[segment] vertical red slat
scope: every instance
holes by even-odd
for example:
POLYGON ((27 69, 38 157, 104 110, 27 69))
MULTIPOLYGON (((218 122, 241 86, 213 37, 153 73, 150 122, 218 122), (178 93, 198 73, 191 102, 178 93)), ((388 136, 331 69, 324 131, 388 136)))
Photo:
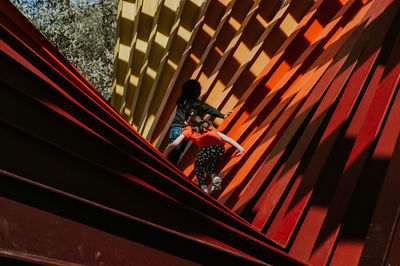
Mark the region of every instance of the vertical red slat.
MULTIPOLYGON (((325 96, 323 101, 318 108, 313 117, 310 123, 310 127, 307 128, 296 147, 294 151, 289 158, 287 163, 283 164, 280 168, 279 172, 275 175, 277 182, 271 186, 265 191, 265 195, 263 199, 263 203, 260 203, 260 209, 253 221, 253 224, 259 224, 260 226, 264 226, 275 207, 275 205, 284 191, 291 179, 295 177, 296 170, 300 164, 302 158, 307 150, 308 146, 319 127, 322 121, 330 107, 334 103, 349 75, 357 62, 356 59, 361 51, 366 41, 365 36, 352 51, 344 66, 341 74, 336 77, 331 86, 330 92, 325 96)), ((321 164, 322 158, 326 158, 329 154, 330 149, 328 145, 324 144, 315 153, 311 161, 310 165, 315 164, 315 167, 309 167, 314 179, 318 178, 318 168, 322 168, 323 164, 321 164)), ((329 136, 331 135, 331 130, 329 133, 322 137, 321 144, 329 136)), ((357 32, 356 35, 348 41, 353 44, 357 39, 357 32)), ((347 89, 348 93, 353 93, 357 92, 357 89, 347 89)), ((333 136, 329 137, 329 141, 334 141, 333 136)), ((270 230, 269 234, 273 236, 274 232, 270 230)), ((338 111, 345 109, 337 107, 338 111)), ((301 179, 299 176, 297 183, 299 183, 301 179)), ((332 125, 331 128, 336 128, 336 125, 332 125)), ((286 197, 287 202, 291 197, 286 197)), ((283 245, 284 241, 281 242, 283 245)))
MULTIPOLYGON (((397 64, 383 79, 377 90, 370 108, 368 112, 364 123, 357 138, 351 153, 348 159, 339 184, 334 196, 326 218, 326 222, 323 226, 321 231, 326 232, 327 238, 321 241, 321 246, 310 256, 310 262, 315 264, 326 263, 329 258, 329 255, 332 249, 341 227, 341 221, 346 210, 346 206, 350 201, 353 190, 357 183, 360 173, 362 170, 370 148, 377 135, 385 117, 384 117, 397 86, 400 76, 400 64, 397 64)), ((396 48, 399 46, 394 46, 394 50, 390 57, 391 60, 399 61, 400 51, 396 48)))
MULTIPOLYGON (((329 67, 327 71, 325 71, 322 77, 318 82, 311 94, 287 129, 286 129, 282 138, 260 168, 258 170, 251 183, 238 201, 233 209, 235 211, 239 211, 244 208, 249 200, 256 192, 271 172, 282 156, 286 146, 293 137, 300 125, 311 111, 314 105, 317 104, 330 83, 337 73, 347 57, 349 53, 341 51, 336 60, 334 65, 329 67)), ((332 45, 322 55, 318 60, 322 63, 326 60, 329 61, 342 47, 350 36, 353 43, 358 38, 352 35, 352 31, 356 28, 354 23, 349 23, 334 40, 332 45)), ((259 210, 256 207, 254 211, 259 210)), ((350 49, 349 45, 345 46, 350 49)), ((358 21, 355 17, 354 21, 358 21)), ((308 83, 311 80, 307 80, 308 83)))
MULTIPOLYGON (((299 173, 283 205, 280 209, 276 219, 274 220, 268 235, 281 243, 287 243, 312 195, 314 189, 313 188, 320 177, 322 169, 327 164, 332 149, 338 138, 341 129, 344 125, 344 122, 349 119, 353 108, 358 108, 356 101, 362 91, 362 88, 377 57, 376 44, 369 42, 363 53, 359 61, 359 67, 351 77, 341 99, 323 136, 310 164, 308 165, 304 175, 299 173)), ((315 217, 309 221, 313 224, 314 238, 316 235, 319 220, 315 217)), ((363 36, 361 42, 365 42, 367 37, 372 33, 372 28, 370 32, 366 31, 366 35, 363 36)), ((382 29, 380 38, 375 39, 378 43, 382 41, 385 33, 382 29)), ((299 232, 299 238, 306 235, 310 238, 310 235, 303 232, 299 232)), ((320 216, 323 213, 320 207, 316 206, 320 216)), ((309 245, 314 242, 310 241, 307 244, 309 245)), ((311 216, 311 211, 307 214, 311 216)), ((370 9, 375 11, 377 9, 370 9)))

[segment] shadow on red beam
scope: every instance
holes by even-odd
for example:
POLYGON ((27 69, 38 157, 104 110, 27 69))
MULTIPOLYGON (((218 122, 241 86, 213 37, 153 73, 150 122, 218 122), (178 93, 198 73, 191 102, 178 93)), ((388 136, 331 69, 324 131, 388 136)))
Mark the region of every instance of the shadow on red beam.
POLYGON ((10 254, 16 253, 19 259, 33 261, 32 257, 37 256, 43 262, 52 263, 56 259, 75 263, 90 264, 102 262, 111 265, 130 265, 137 263, 141 265, 156 265, 163 262, 172 265, 192 265, 197 263, 206 264, 209 259, 205 254, 234 263, 238 263, 246 265, 262 264, 262 262, 241 254, 197 239, 152 223, 82 199, 28 182, 2 175, 0 205, 2 205, 3 220, 14 230, 7 232, 12 239, 3 241, 1 249, 8 250, 10 254), (59 240, 64 245, 58 245, 59 240))
MULTIPOLYGON (((166 211, 172 215, 162 217, 176 221, 182 219, 182 227, 177 230, 165 227, 123 212, 47 187, 18 176, 2 171, 0 180, 1 184, 0 189, 1 200, 10 211, 5 211, 7 219, 11 224, 17 223, 21 231, 11 233, 15 242, 25 241, 25 250, 30 250, 34 253, 52 251, 57 254, 59 245, 53 245, 55 235, 61 234, 65 249, 71 252, 69 244, 76 248, 76 242, 80 243, 83 249, 97 246, 107 254, 112 249, 120 249, 122 244, 126 248, 138 249, 138 243, 140 249, 154 249, 138 255, 155 254, 161 251, 174 256, 206 265, 210 258, 219 258, 230 265, 244 265, 263 264, 262 261, 276 265, 301 265, 301 263, 291 259, 280 253, 259 245, 254 241, 237 232, 225 229, 215 221, 194 210, 182 208, 179 204, 173 203, 166 211), (101 238, 109 233, 120 238, 107 236, 108 245, 102 247, 100 239, 92 242, 90 238, 101 238), (42 250, 38 250, 34 238, 41 236, 41 246, 42 250), (177 217, 176 207, 180 208, 181 218, 177 217), (83 237, 79 235, 82 229, 88 233, 83 237), (33 225, 38 230, 25 230, 33 225), (22 211, 16 213, 12 205, 22 211), (234 247, 242 246, 243 250, 234 247), (27 225, 22 221, 30 221, 27 225), (26 240, 31 238, 31 242, 26 240), (132 241, 137 244, 132 245, 132 241)), ((154 209, 154 203, 158 204, 159 212, 167 202, 154 199, 146 202, 146 207, 154 209)), ((65 255, 65 250, 61 250, 60 259, 65 255)), ((75 257, 70 255, 69 260, 75 257)), ((96 256, 90 256, 91 260, 96 256)), ((113 260, 119 257, 113 256, 113 260)))
MULTIPOLYGON (((19 40, 13 33, 2 27, 2 41, 7 42, 7 46, 2 46, 1 62, 9 71, 1 77, 4 104, 2 104, 2 135, 7 136, 7 153, 11 157, 1 163, 6 169, 13 170, 25 177, 55 187, 64 191, 125 212, 138 212, 145 219, 149 213, 158 210, 150 218, 167 224, 170 228, 185 227, 174 220, 167 222, 170 216, 169 208, 160 208, 165 214, 160 216, 159 209, 149 210, 142 204, 132 204, 142 201, 146 202, 145 195, 151 195, 153 201, 157 198, 162 198, 170 204, 177 204, 178 208, 189 209, 205 219, 214 219, 216 226, 222 228, 229 233, 249 240, 248 246, 242 247, 252 253, 259 251, 261 257, 268 256, 266 250, 271 250, 285 257, 284 253, 267 246, 262 240, 266 239, 241 219, 211 198, 203 194, 190 182, 181 178, 181 174, 167 162, 165 158, 134 131, 128 129, 123 135, 111 125, 121 128, 120 117, 107 114, 92 99, 87 87, 73 84, 63 76, 63 68, 56 69, 28 46, 19 40), (127 198, 120 196, 132 188, 137 188, 125 194, 127 198), (125 202, 126 198, 137 199, 125 202), (251 245, 258 247, 250 250, 251 245)), ((184 222, 185 218, 178 210, 173 218, 184 222)), ((241 241, 234 241, 233 245, 243 245, 241 241)))

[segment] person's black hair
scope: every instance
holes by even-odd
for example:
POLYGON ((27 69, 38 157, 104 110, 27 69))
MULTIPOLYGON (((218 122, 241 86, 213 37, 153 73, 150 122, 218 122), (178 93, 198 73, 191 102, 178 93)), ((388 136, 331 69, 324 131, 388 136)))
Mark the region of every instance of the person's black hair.
POLYGON ((177 101, 177 105, 183 107, 185 106, 185 102, 189 99, 197 99, 200 95, 201 91, 201 87, 200 83, 196 80, 191 79, 187 81, 182 85, 182 91, 180 96, 177 101))
POLYGON ((206 131, 208 131, 211 124, 208 120, 204 119, 203 118, 201 113, 198 109, 194 108, 191 108, 186 115, 186 120, 189 126, 191 126, 192 130, 201 134, 202 134, 206 131))

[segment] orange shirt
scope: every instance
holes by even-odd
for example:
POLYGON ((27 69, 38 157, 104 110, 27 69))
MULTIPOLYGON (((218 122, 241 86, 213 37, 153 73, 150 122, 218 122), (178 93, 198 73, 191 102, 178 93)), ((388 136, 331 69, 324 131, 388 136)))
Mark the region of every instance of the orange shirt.
POLYGON ((210 126, 209 131, 205 131, 203 134, 193 131, 191 127, 189 126, 188 126, 183 129, 182 134, 193 142, 200 147, 208 146, 213 145, 224 145, 224 143, 220 136, 218 135, 218 131, 212 126, 210 126))

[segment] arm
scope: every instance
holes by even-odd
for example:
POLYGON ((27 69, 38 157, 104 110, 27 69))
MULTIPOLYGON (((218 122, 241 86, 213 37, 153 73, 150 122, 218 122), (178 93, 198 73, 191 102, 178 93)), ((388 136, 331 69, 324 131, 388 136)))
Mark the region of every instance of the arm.
POLYGON ((240 155, 244 152, 244 148, 240 145, 234 140, 231 138, 220 132, 218 132, 218 134, 221 138, 223 140, 227 142, 236 148, 238 151, 235 156, 239 156, 240 155))
POLYGON ((170 144, 169 144, 163 153, 166 157, 167 156, 172 152, 170 151, 174 150, 176 146, 180 144, 185 138, 186 137, 182 134, 180 135, 170 144))
POLYGON ((199 108, 203 113, 206 113, 216 117, 225 118, 226 116, 226 115, 222 113, 213 107, 207 104, 197 100, 194 104, 193 102, 193 107, 199 108))

